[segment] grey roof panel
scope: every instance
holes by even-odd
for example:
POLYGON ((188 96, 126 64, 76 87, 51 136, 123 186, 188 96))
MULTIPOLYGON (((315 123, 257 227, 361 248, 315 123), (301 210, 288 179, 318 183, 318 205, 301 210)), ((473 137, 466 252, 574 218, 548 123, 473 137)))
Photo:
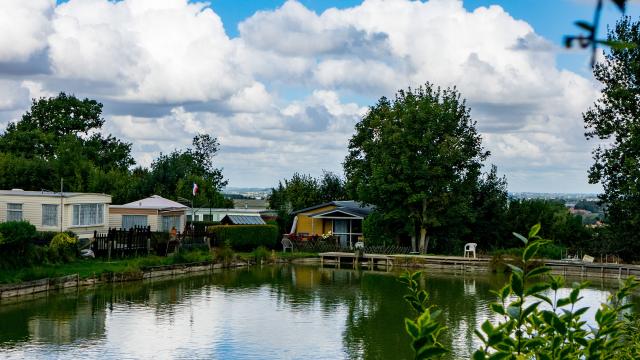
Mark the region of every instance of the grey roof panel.
POLYGON ((232 224, 239 225, 264 225, 266 224, 263 219, 259 216, 243 215, 226 215, 225 218, 227 218, 232 224))

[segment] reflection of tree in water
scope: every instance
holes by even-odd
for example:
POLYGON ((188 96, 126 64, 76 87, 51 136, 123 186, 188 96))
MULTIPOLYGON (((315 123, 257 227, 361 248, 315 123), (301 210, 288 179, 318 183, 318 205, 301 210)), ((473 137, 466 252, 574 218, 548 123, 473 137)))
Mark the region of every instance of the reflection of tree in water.
POLYGON ((471 353, 478 345, 474 331, 483 322, 487 319, 496 319, 490 312, 488 308, 489 303, 496 301, 496 296, 490 292, 501 288, 505 281, 504 277, 486 276, 474 276, 464 273, 456 275, 430 274, 426 276, 425 288, 430 294, 431 303, 438 304, 438 308, 443 311, 443 319, 447 328, 443 341, 448 349, 459 349, 456 354, 448 354, 452 358, 470 358, 471 353))
MULTIPOLYGON (((409 316, 414 317, 403 298, 407 290, 398 282, 396 277, 370 273, 363 276, 357 296, 349 299, 349 314, 346 321, 347 327, 344 336, 344 344, 350 358, 379 359, 405 359, 414 358, 409 346, 409 337, 405 334, 403 319, 409 316)), ((487 316, 487 304, 496 298, 490 291, 503 285, 503 279, 444 275, 430 275, 423 279, 423 285, 431 295, 431 303, 436 304, 443 312, 443 318, 448 329, 443 338, 446 347, 452 349, 474 349, 474 330, 487 316)), ((449 354, 450 358, 468 358, 470 354, 449 354)))
POLYGON ((101 297, 91 293, 84 293, 79 295, 74 291, 59 295, 44 297, 30 301, 11 304, 3 304, 0 308, 0 344, 4 346, 13 346, 26 341, 34 341, 58 344, 67 344, 79 339, 98 339, 105 336, 105 303, 101 297))
POLYGON ((409 338, 404 331, 404 318, 412 315, 409 311, 403 298, 405 287, 397 281, 395 276, 390 276, 382 274, 364 273, 361 278, 357 293, 346 299, 349 311, 346 321, 346 328, 343 336, 344 346, 349 358, 378 359, 408 359, 414 357, 409 347, 409 338))

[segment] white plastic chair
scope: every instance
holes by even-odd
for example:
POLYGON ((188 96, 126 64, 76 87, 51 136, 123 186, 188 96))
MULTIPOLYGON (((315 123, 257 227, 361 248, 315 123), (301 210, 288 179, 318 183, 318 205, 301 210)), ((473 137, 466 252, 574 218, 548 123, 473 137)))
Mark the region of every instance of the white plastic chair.
POLYGON ((289 248, 290 252, 293 252, 293 244, 291 240, 287 237, 283 237, 281 241, 281 243, 283 247, 283 252, 286 252, 287 248, 288 250, 289 248))
POLYGON ((476 251, 477 243, 466 243, 464 247, 464 257, 470 257, 471 254, 473 254, 473 258, 476 258, 476 251))

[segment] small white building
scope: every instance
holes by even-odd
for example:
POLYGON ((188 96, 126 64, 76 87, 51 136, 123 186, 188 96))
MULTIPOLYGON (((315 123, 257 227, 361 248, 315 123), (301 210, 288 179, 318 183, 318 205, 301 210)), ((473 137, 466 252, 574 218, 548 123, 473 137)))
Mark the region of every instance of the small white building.
POLYGON ((109 209, 108 205, 111 201, 111 195, 92 193, 87 193, 36 191, 26 191, 19 189, 0 190, 0 222, 13 221, 27 221, 34 225, 38 231, 72 231, 81 238, 89 238, 93 236, 94 231, 106 231, 108 227, 109 209))
POLYGON ((196 208, 192 209, 187 209, 186 216, 187 214, 187 221, 214 221, 218 222, 228 215, 237 215, 260 216, 264 218, 274 218, 277 214, 275 210, 260 208, 262 209, 251 209, 235 208, 231 209, 223 208, 196 208))
POLYGON ((151 231, 156 232, 169 232, 174 226, 177 231, 181 231, 185 228, 186 220, 185 216, 188 207, 184 205, 157 195, 153 196, 126 204, 122 205, 111 205, 109 208, 109 228, 115 228, 128 229, 138 226, 143 227, 150 226, 151 231))

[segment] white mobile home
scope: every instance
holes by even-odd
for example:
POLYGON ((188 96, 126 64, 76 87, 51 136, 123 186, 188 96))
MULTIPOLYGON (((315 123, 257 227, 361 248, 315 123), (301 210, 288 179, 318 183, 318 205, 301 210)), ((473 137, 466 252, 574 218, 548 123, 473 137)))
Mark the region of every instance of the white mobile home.
POLYGON ((92 237, 94 231, 106 231, 108 227, 109 210, 107 205, 111 203, 111 196, 105 194, 87 193, 36 191, 26 191, 19 189, 0 190, 0 222, 13 221, 27 221, 34 225, 38 231, 72 231, 82 238, 92 237))
POLYGON ((109 227, 127 229, 138 226, 144 227, 148 226, 154 231, 169 232, 174 226, 177 231, 183 231, 185 224, 185 214, 187 210, 187 206, 181 204, 154 194, 153 196, 147 198, 122 205, 111 205, 109 208, 109 227))

